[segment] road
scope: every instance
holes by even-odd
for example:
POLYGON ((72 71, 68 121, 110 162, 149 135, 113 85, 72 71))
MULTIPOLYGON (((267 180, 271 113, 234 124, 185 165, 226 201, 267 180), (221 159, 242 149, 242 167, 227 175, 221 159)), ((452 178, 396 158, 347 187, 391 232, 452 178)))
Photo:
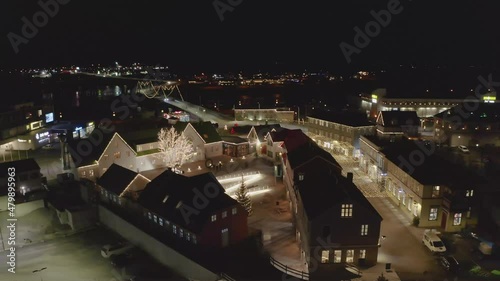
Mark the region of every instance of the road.
MULTIPOLYGON (((68 237, 55 239, 42 243, 35 244, 16 249, 16 274, 8 273, 6 263, 2 262, 0 266, 0 280, 17 281, 38 281, 42 280, 59 281, 109 281, 113 279, 112 267, 108 260, 101 257, 100 252, 100 248, 105 244, 111 242, 116 241, 115 235, 102 229, 98 229, 68 237), (41 269, 45 267, 46 269, 33 273, 33 271, 41 269)), ((9 252, 0 252, 2 256, 7 255, 9 252)))

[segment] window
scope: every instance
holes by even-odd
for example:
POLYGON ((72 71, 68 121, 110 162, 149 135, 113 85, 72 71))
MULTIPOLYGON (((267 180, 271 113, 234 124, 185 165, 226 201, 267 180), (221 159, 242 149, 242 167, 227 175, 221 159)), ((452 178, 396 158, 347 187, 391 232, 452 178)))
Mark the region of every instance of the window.
POLYGON ((94 176, 94 171, 93 170, 89 170, 89 176, 94 176))
POLYGON ((366 257, 366 251, 365 249, 361 249, 359 253, 359 258, 361 259, 365 259, 366 257))
POLYGON ((473 195, 474 190, 466 190, 466 197, 472 197, 473 195))
POLYGON ((430 209, 429 217, 429 221, 436 221, 438 216, 438 207, 436 206, 432 206, 430 209))
POLYGON ((157 223, 158 223, 158 218, 155 214, 154 216, 154 222, 157 223))
POLYGON ((148 213, 148 217, 151 221, 152 217, 152 215, 149 211, 148 213))
POLYGON ((233 208, 232 211, 232 215, 238 214, 237 213, 237 208, 233 208))
POLYGON ((186 236, 187 241, 191 241, 191 234, 189 233, 187 233, 186 236))
POLYGON ((322 236, 324 237, 328 237, 331 233, 331 231, 330 226, 324 226, 322 232, 322 236))
POLYGON ((342 251, 340 250, 335 250, 334 253, 334 263, 340 263, 341 261, 342 251))
POLYGON ((408 210, 411 211, 411 208, 413 199, 414 198, 410 197, 408 199, 408 210))
POLYGON ((192 237, 194 245, 195 244, 197 244, 197 239, 196 235, 193 234, 192 237))
POLYGON ((368 234, 368 224, 363 224, 365 225, 361 225, 361 236, 367 236, 368 234))
POLYGON ((402 193, 402 201, 403 205, 407 206, 406 205, 406 195, 404 191, 402 193))
POLYGON ((328 263, 329 261, 329 251, 327 250, 322 250, 321 255, 321 263, 328 263))
POLYGON ((346 262, 349 263, 353 263, 354 261, 354 250, 347 250, 346 253, 346 262))
POLYGON ((351 204, 342 204, 341 215, 341 217, 352 217, 352 213, 353 205, 351 204))
POLYGON ((401 196, 403 191, 402 192, 401 187, 398 191, 397 195, 397 199, 400 201, 401 200, 401 196))
POLYGON ((160 226, 163 226, 164 225, 163 220, 162 218, 159 218, 159 222, 160 226))
POLYGON ((216 221, 217 217, 217 215, 212 215, 211 217, 211 221, 214 222, 216 221))
POLYGON ((299 181, 305 180, 304 179, 304 175, 305 174, 301 173, 299 175, 299 181))
POLYGON ((440 186, 433 186, 432 197, 439 197, 440 191, 440 186))
POLYGON ((165 227, 169 227, 170 225, 170 221, 166 220, 165 221, 165 227))
POLYGON ((462 217, 462 213, 455 213, 454 216, 453 225, 456 226, 460 225, 461 223, 462 217))
POLYGON ((184 230, 181 228, 179 232, 181 238, 184 237, 184 230))
POLYGON ((471 207, 469 207, 466 215, 466 218, 470 218, 471 216, 471 207))
POLYGON ((120 152, 116 152, 115 154, 114 152, 114 157, 115 159, 119 159, 121 157, 121 153, 120 152))
POLYGON ((173 225, 173 233, 176 234, 177 234, 177 226, 175 225, 173 225))

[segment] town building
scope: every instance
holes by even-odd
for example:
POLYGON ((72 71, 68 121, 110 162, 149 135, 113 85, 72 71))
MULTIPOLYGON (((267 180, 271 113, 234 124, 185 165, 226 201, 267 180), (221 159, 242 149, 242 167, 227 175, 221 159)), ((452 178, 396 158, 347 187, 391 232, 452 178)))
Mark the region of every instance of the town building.
POLYGON ((27 159, 19 160, 15 161, 5 162, 0 163, 0 170, 3 171, 0 177, 1 195, 7 195, 8 191, 9 184, 7 183, 13 182, 16 190, 16 195, 26 195, 26 194, 42 190, 44 190, 42 183, 43 182, 42 175, 40 172, 40 167, 36 161, 32 157, 27 159), (11 177, 15 180, 13 181, 8 179, 11 177))
POLYGON ((359 157, 359 137, 363 135, 371 135, 375 134, 375 125, 369 122, 366 116, 361 113, 341 112, 325 112, 321 113, 316 113, 310 116, 306 116, 306 122, 308 129, 308 135, 314 139, 317 143, 325 149, 333 152, 348 156, 359 157))
POLYGON ((409 138, 418 138, 419 136, 420 120, 415 111, 380 111, 377 117, 376 122, 376 131, 378 136, 385 138, 393 138, 397 137, 402 136, 409 138))
POLYGON ((292 131, 283 141, 283 151, 280 157, 284 167, 283 179, 287 192, 296 231, 296 239, 299 243, 303 261, 311 268, 318 267, 310 273, 310 280, 334 275, 347 268, 376 265, 377 261, 380 233, 380 226, 382 218, 352 181, 353 175, 342 176, 342 168, 331 154, 322 149, 311 139, 304 134, 292 131))
POLYGON ((210 159, 214 157, 221 156, 223 153, 223 142, 214 125, 211 122, 207 121, 205 122, 194 122, 190 123, 184 122, 179 122, 174 125, 174 128, 180 133, 184 134, 192 143, 194 147, 194 156, 191 160, 192 162, 210 159))
POLYGON ((477 225, 478 209, 478 191, 486 183, 484 179, 463 167, 452 163, 442 158, 434 153, 434 145, 419 141, 412 141, 404 139, 392 142, 372 136, 367 136, 362 139, 360 168, 379 183, 381 190, 385 190, 386 194, 400 207, 400 212, 404 212, 413 217, 416 225, 429 228, 440 228, 444 231, 455 232, 477 225))
POLYGON ((279 122, 294 122, 295 118, 297 114, 289 108, 235 108, 234 111, 235 121, 243 121, 247 120, 252 121, 265 121, 270 122, 274 121, 279 122))
POLYGON ((175 243, 182 243, 200 247, 218 249, 239 243, 248 237, 247 212, 238 202, 225 193, 224 189, 212 174, 208 173, 187 177, 176 173, 169 169, 151 180, 124 167, 113 164, 97 182, 100 194, 101 203, 120 213, 127 213, 132 220, 138 219, 147 224, 149 230, 162 233, 172 238, 175 243))
POLYGON ((488 145, 493 146, 500 146, 500 103, 486 103, 476 102, 465 105, 459 105, 438 114, 434 116, 434 140, 439 143, 448 145, 453 147, 461 145, 475 147, 480 147, 488 145))

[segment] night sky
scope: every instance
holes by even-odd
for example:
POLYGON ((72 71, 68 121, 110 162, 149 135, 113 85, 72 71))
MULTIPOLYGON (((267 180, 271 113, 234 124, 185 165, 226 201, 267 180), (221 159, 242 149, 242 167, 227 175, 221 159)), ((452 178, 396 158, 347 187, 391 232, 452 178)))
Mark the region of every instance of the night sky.
POLYGON ((499 62, 500 38, 498 19, 499 1, 401 1, 402 12, 393 16, 387 27, 382 27, 380 31, 360 53, 351 55, 352 62, 348 64, 339 46, 342 41, 354 45, 354 27, 364 28, 373 18, 369 11, 387 9, 389 1, 302 1, 220 0, 219 3, 241 3, 223 14, 224 20, 220 20, 212 1, 166 0, 159 1, 95 0, 70 0, 66 5, 61 5, 58 13, 48 21, 28 43, 19 45, 19 53, 15 54, 7 36, 10 31, 21 36, 22 23, 21 18, 25 16, 32 21, 33 15, 41 9, 37 1, 17 0, 4 0, 0 12, 2 34, 0 67, 33 67, 71 65, 107 64, 117 61, 123 64, 138 62, 154 64, 161 63, 180 69, 205 70, 229 70, 276 67, 288 68, 335 69, 406 64, 425 65, 495 65, 499 62))

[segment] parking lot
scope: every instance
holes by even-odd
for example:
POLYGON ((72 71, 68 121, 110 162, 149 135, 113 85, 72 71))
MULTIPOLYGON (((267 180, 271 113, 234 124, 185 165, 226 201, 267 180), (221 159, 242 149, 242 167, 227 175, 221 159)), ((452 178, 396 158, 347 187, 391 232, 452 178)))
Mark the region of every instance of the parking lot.
MULTIPOLYGON (((3 261, 0 267, 0 280, 17 281, 38 281, 42 280, 59 281, 121 281, 121 269, 112 267, 110 260, 102 257, 100 252, 103 245, 110 243, 114 243, 121 239, 117 235, 103 228, 99 228, 83 233, 77 234, 67 237, 53 239, 49 241, 34 244, 16 249, 16 255, 17 261, 15 274, 7 272, 7 266, 3 261)), ((162 280, 184 280, 176 276, 169 270, 157 264, 145 254, 140 251, 135 251, 136 259, 141 262, 135 262, 145 267, 146 271, 161 272, 162 280)), ((159 280, 159 277, 144 276, 146 279, 136 279, 148 281, 159 280)), ((8 252, 1 252, 0 255, 7 255, 8 252)))

